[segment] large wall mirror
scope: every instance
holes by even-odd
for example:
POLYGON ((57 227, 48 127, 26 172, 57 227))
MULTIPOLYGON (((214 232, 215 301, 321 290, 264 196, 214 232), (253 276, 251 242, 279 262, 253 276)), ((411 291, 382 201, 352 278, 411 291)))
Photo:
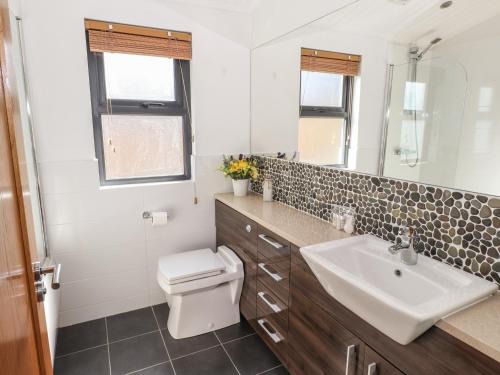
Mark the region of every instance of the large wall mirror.
POLYGON ((299 161, 487 194, 500 195, 500 60, 500 0, 441 0, 359 0, 328 15, 252 49, 252 112, 251 153, 284 157, 299 161))

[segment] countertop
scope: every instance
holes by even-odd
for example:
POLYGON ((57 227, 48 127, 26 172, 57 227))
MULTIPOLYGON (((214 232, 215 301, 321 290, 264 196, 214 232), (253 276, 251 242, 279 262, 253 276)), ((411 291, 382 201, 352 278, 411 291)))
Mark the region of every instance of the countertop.
MULTIPOLYGON (((222 193, 214 195, 216 199, 260 224, 299 247, 345 238, 351 236, 345 232, 336 230, 333 225, 313 216, 277 202, 263 202, 262 196, 251 193, 246 197, 234 197, 233 193, 222 193)), ((448 316, 439 321, 436 326, 451 335, 466 343, 481 352, 500 362, 500 293, 470 307, 448 316)))
POLYGON ((223 193, 214 195, 216 199, 284 238, 299 247, 346 238, 350 235, 342 231, 336 230, 332 224, 324 221, 313 216, 293 208, 277 202, 264 202, 261 196, 256 194, 251 193, 246 197, 236 197, 231 193, 223 193))
POLYGON ((496 295, 489 298, 470 307, 444 318, 437 323, 436 326, 485 354, 500 362, 500 295, 498 292, 496 295))

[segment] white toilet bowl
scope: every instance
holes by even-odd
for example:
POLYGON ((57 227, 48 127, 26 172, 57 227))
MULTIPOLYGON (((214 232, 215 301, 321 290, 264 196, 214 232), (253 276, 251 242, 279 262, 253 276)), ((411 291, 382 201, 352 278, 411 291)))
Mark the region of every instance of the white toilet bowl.
POLYGON ((226 327, 240 321, 239 303, 244 277, 243 264, 234 252, 225 246, 219 246, 216 254, 210 249, 195 250, 161 257, 158 264, 157 279, 160 286, 165 292, 170 310, 167 326, 171 336, 177 339, 189 337, 226 327))

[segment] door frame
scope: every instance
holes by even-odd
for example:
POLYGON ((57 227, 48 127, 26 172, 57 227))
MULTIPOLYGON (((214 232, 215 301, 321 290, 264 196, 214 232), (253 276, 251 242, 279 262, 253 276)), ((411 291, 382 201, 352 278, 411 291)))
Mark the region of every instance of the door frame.
POLYGON ((23 239, 23 247, 29 297, 35 335, 39 367, 43 375, 53 375, 52 360, 49 344, 45 313, 43 302, 38 302, 36 296, 34 274, 32 270, 32 265, 37 259, 37 253, 34 226, 34 220, 31 209, 31 204, 29 192, 28 175, 23 162, 25 153, 20 113, 18 92, 16 86, 16 72, 14 66, 12 44, 12 39, 9 8, 7 0, 0 0, 0 68, 3 97, 5 108, 5 116, 7 120, 7 124, 11 149, 11 163, 14 171, 16 198, 19 209, 20 220, 19 224, 23 239))

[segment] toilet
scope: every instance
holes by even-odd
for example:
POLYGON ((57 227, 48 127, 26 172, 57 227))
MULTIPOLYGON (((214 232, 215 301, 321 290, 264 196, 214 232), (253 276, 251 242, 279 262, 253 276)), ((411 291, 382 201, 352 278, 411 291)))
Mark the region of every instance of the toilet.
POLYGON ((166 294, 167 302, 170 308, 167 327, 172 337, 176 339, 191 337, 229 326, 240 321, 239 301, 242 289, 244 274, 242 262, 232 250, 225 246, 219 246, 216 253, 209 249, 201 249, 164 256, 159 259, 157 275, 157 281, 166 294))

